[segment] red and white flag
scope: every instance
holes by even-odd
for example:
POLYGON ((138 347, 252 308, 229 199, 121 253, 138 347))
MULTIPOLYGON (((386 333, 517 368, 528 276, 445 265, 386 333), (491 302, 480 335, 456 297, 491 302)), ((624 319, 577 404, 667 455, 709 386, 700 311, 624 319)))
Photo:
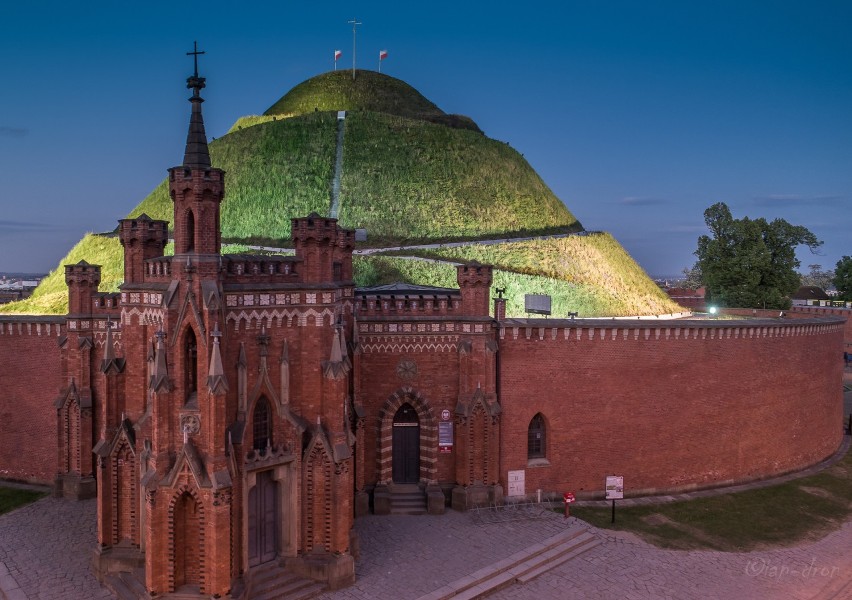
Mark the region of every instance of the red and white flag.
POLYGON ((380 61, 386 59, 388 54, 387 50, 380 50, 379 55, 379 59, 380 61))
POLYGON ((342 51, 340 50, 335 50, 334 53, 334 57, 335 63, 342 55, 342 51))

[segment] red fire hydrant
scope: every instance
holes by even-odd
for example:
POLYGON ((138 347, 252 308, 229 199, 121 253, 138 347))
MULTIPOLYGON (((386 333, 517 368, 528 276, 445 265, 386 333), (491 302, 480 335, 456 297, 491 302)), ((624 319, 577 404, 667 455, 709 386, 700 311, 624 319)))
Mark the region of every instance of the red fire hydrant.
POLYGON ((565 515, 564 515, 566 519, 570 517, 570 504, 575 501, 575 497, 573 492, 564 492, 563 496, 565 511, 565 515))

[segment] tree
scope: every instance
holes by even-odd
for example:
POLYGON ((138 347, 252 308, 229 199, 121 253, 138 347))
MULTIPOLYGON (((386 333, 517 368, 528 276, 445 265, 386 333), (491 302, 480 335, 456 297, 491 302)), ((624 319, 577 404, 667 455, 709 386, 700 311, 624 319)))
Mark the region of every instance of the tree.
POLYGON ((832 282, 838 291, 838 298, 847 301, 852 301, 852 257, 848 256, 843 256, 837 263, 835 268, 834 275, 832 282))
POLYGON ((679 286, 685 289, 690 289, 695 290, 703 286, 701 271, 697 263, 690 268, 684 268, 682 272, 683 276, 683 279, 679 281, 679 286))
POLYGON ((813 264, 808 265, 809 273, 800 275, 801 285, 804 286, 814 286, 826 290, 829 288, 835 275, 834 271, 823 271, 820 264, 813 264))
POLYGON ((794 252, 797 246, 806 245, 812 252, 822 244, 806 227, 792 225, 782 218, 767 222, 764 218, 752 219, 745 217, 735 220, 726 204, 717 202, 703 213, 712 236, 703 235, 699 238, 696 253, 703 280, 708 289, 708 299, 726 306, 739 307, 785 309, 790 305, 789 296, 797 290, 800 284, 800 277, 796 270, 801 265, 794 252))

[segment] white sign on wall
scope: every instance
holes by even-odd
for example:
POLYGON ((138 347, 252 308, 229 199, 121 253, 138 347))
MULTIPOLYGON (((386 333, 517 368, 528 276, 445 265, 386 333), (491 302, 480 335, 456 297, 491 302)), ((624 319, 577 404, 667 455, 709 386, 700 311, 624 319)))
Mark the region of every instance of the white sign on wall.
POLYGON ((623 483, 623 476, 607 476, 605 489, 606 493, 606 500, 623 499, 623 492, 624 488, 623 483))
POLYGON ((508 485, 507 496, 511 497, 516 496, 525 496, 525 470, 508 471, 508 485))

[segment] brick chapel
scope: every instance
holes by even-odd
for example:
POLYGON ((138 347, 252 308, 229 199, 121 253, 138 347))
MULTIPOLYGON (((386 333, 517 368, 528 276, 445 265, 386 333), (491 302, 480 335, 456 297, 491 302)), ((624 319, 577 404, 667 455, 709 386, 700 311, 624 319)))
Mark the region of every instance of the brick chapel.
POLYGON ((211 164, 202 116, 204 77, 189 77, 191 116, 183 163, 167 171, 173 214, 174 256, 164 256, 170 224, 143 216, 119 220, 118 235, 124 250, 124 282, 118 293, 99 293, 100 267, 83 262, 65 267, 70 309, 65 316, 0 317, 0 477, 53 483, 57 494, 69 498, 97 497, 97 541, 92 564, 99 578, 136 569, 150 596, 190 590, 205 597, 250 597, 253 572, 279 570, 340 587, 353 583, 359 543, 353 529, 357 516, 404 511, 433 514, 483 504, 575 492, 579 498, 601 497, 606 475, 624 475, 627 495, 662 493, 748 481, 807 467, 833 453, 841 442, 842 394, 839 387, 845 318, 810 314, 747 320, 506 319, 504 299, 491 299, 492 268, 477 264, 458 265, 455 289, 400 284, 358 289, 353 281, 354 232, 317 213, 291 220, 295 255, 234 255, 221 253, 220 208, 226 197, 225 173, 211 164), (30 444, 33 432, 48 445, 30 444))
POLYGON ((431 512, 444 512, 445 496, 437 481, 454 481, 452 501, 464 505, 475 493, 487 498, 497 482, 495 425, 500 411, 494 392, 496 343, 489 308, 490 268, 478 266, 458 268, 460 290, 392 287, 357 291, 351 277, 354 233, 317 214, 291 220, 295 256, 222 255, 219 210, 225 196, 225 173, 211 165, 202 116, 204 77, 189 77, 191 118, 183 163, 168 170, 169 193, 174 203, 174 256, 164 256, 169 224, 142 216, 120 220, 118 233, 124 250, 124 281, 119 295, 98 294, 99 267, 82 263, 65 268, 69 292, 68 369, 81 374, 68 388, 59 411, 65 437, 96 440, 92 448, 83 445, 59 483, 69 495, 98 492, 98 545, 93 562, 99 574, 144 565, 146 590, 157 594, 196 585, 203 595, 227 594, 251 568, 277 559, 285 569, 341 587, 354 581, 353 517, 370 511, 369 484, 376 513, 389 512, 395 483, 431 512), (92 370, 85 364, 93 312, 117 312, 106 324, 103 358, 92 370), (445 410, 459 417, 453 461, 439 461, 437 412, 445 410), (424 361, 399 358, 412 348, 431 349, 435 356, 424 361), (421 371, 435 372, 428 391, 418 384, 421 371), (101 379, 101 394, 85 374, 101 379), (96 456, 96 467, 87 468, 88 453, 96 456), (397 300, 416 292, 418 300, 397 300))

